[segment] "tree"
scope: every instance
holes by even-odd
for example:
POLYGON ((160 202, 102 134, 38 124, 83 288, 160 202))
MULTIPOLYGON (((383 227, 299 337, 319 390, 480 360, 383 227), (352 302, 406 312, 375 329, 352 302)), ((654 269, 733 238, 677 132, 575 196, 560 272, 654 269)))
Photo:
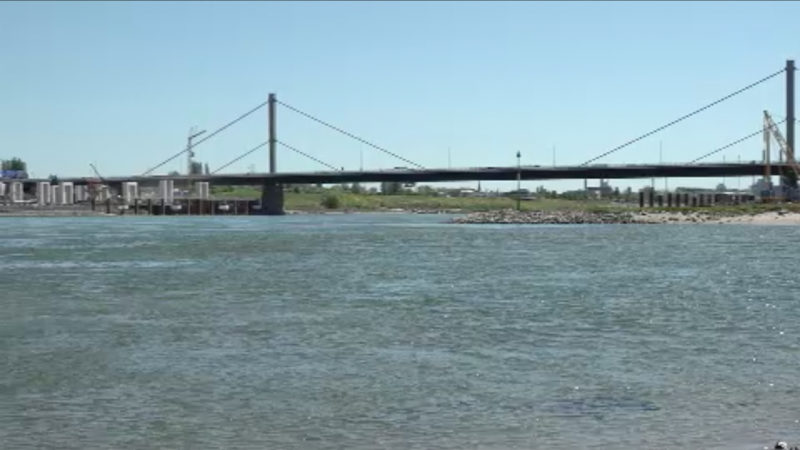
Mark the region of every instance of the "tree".
POLYGON ((323 197, 321 201, 321 205, 327 209, 335 209, 339 208, 340 204, 340 199, 335 193, 331 192, 330 193, 326 193, 323 197))
POLYGON ((402 186, 400 182, 381 182, 381 193, 385 195, 394 195, 398 194, 402 192, 402 186))
POLYGON ((168 173, 168 176, 174 177, 176 176, 180 176, 179 172, 174 170, 168 173))
POLYGON ((203 171, 203 165, 202 163, 193 161, 191 164, 190 169, 190 175, 202 175, 203 171))
POLYGON ((613 193, 614 198, 618 198, 617 199, 620 197, 620 191, 618 187, 615 187, 613 193))
POLYGON ((208 175, 210 174, 210 172, 209 168, 208 163, 205 163, 204 170, 205 174, 208 175))
POLYGON ((723 192, 727 190, 726 186, 722 183, 719 183, 716 188, 716 191, 721 192, 723 192))
POLYGON ((354 194, 359 194, 363 193, 363 189, 358 182, 353 182, 350 188, 350 191, 354 194))
POLYGON ((425 185, 419 185, 416 190, 418 194, 425 196, 435 196, 438 194, 437 192, 433 187, 425 185))
POLYGON ((27 164, 19 158, 15 157, 9 160, 3 160, 0 164, 0 170, 6 170, 27 171, 27 164))

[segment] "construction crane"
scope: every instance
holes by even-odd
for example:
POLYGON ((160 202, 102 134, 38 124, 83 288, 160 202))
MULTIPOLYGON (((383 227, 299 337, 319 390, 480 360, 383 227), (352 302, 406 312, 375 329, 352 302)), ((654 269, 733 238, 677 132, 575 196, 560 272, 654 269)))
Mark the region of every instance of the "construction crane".
POLYGON ((87 180, 87 188, 89 195, 90 199, 95 200, 98 195, 100 190, 98 188, 106 182, 105 178, 101 175, 96 167, 93 163, 89 163, 90 166, 98 179, 91 179, 87 180))
MULTIPOLYGON (((778 127, 766 109, 764 112, 764 130, 765 152, 765 175, 767 182, 769 182, 770 172, 770 168, 769 164, 770 160, 769 149, 769 134, 773 137, 778 144, 780 151, 780 160, 785 160, 791 168, 794 173, 794 180, 800 179, 800 167, 794 157, 794 153, 783 136, 778 127)), ((787 177, 781 172, 781 178, 785 180, 787 177)))
POLYGON ((99 172, 96 167, 93 163, 91 163, 89 164, 92 169, 97 177, 98 178, 103 182, 105 182, 105 180, 99 172))

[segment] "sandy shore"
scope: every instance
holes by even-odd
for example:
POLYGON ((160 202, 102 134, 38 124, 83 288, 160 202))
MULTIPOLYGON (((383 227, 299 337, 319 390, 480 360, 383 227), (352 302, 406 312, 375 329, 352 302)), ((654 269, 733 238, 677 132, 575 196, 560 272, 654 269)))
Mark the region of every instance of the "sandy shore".
POLYGON ((701 213, 684 214, 664 213, 649 213, 645 215, 638 215, 634 216, 637 223, 697 223, 720 224, 743 224, 766 225, 800 225, 800 213, 782 212, 763 212, 765 213, 725 216, 701 213))
POLYGON ((724 215, 717 213, 694 212, 690 213, 654 212, 639 211, 623 212, 558 211, 528 211, 520 212, 513 210, 503 210, 473 213, 452 219, 450 223, 471 224, 741 224, 764 225, 800 225, 800 213, 794 213, 782 211, 754 214, 724 215))

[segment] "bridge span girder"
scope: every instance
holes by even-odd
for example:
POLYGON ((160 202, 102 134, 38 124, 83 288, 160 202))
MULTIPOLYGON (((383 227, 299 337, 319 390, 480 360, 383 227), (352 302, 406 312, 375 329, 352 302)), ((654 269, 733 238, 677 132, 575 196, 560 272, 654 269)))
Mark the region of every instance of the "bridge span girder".
MULTIPOLYGON (((106 184, 115 185, 127 181, 135 181, 141 185, 158 184, 159 180, 169 179, 178 182, 189 180, 194 181, 207 181, 215 184, 232 185, 247 185, 262 186, 266 183, 289 184, 314 184, 394 181, 411 183, 449 181, 508 181, 517 179, 517 173, 524 180, 604 179, 682 177, 681 178, 764 175, 764 164, 732 164, 653 165, 597 166, 573 166, 551 167, 524 166, 519 169, 515 167, 488 167, 457 169, 427 169, 413 170, 409 169, 358 171, 298 172, 247 174, 172 176, 144 176, 108 177, 104 180, 106 184)), ((771 163, 772 173, 791 170, 788 164, 771 163)), ((92 179, 79 177, 71 178, 65 177, 59 179, 81 185, 92 179)), ((33 184, 47 179, 8 180, 0 179, 0 181, 18 181, 33 184)))
MULTIPOLYGON (((248 174, 194 175, 190 178, 183 176, 145 176, 105 177, 105 183, 114 185, 127 181, 137 182, 141 185, 150 183, 157 184, 159 180, 170 179, 180 182, 189 179, 193 181, 207 181, 214 184, 231 185, 253 185, 262 186, 266 183, 289 184, 334 184, 350 182, 435 182, 458 181, 507 181, 516 180, 518 175, 524 180, 601 179, 627 179, 661 177, 685 177, 762 176, 766 165, 759 163, 744 164, 734 163, 722 164, 661 165, 579 166, 543 167, 536 166, 510 167, 495 167, 452 169, 425 169, 415 170, 407 169, 360 171, 298 172, 248 174)), ((791 170, 788 164, 771 163, 772 173, 791 170)), ((61 180, 72 182, 78 185, 87 183, 90 179, 81 177, 71 178, 65 177, 61 180)), ((32 183, 49 180, 30 179, 26 180, 12 180, 32 183)))

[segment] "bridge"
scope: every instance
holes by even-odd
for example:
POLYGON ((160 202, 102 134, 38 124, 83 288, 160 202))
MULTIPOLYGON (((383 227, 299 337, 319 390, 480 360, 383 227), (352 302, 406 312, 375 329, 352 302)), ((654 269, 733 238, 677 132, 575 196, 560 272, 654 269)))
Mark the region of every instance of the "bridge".
MULTIPOLYGON (((104 178, 103 182, 112 187, 120 186, 125 182, 136 182, 142 184, 156 184, 166 179, 181 182, 207 182, 220 185, 262 185, 262 213, 272 215, 283 214, 283 186, 289 184, 312 184, 358 182, 423 182, 497 180, 621 179, 626 178, 679 177, 764 176, 767 181, 773 175, 781 175, 781 185, 795 187, 798 166, 794 159, 794 60, 787 60, 785 67, 716 100, 611 149, 579 165, 546 167, 538 166, 488 167, 446 169, 425 167, 291 105, 278 100, 275 94, 269 94, 268 99, 194 143, 191 135, 187 147, 139 175, 120 177, 104 178), (677 164, 636 164, 615 165, 597 164, 598 160, 690 118, 780 75, 786 75, 786 118, 775 124, 765 110, 765 122, 762 128, 685 163, 677 164), (276 110, 278 106, 344 135, 413 167, 385 170, 352 171, 340 170, 333 165, 278 139, 276 110), (238 156, 209 174, 198 174, 182 176, 153 175, 156 170, 178 157, 187 154, 190 167, 194 148, 266 106, 268 110, 268 139, 238 156), (732 146, 760 135, 764 137, 763 160, 746 163, 701 163, 700 161, 732 146), (326 167, 328 171, 306 172, 277 172, 277 150, 278 145, 326 167), (269 172, 257 174, 227 174, 219 172, 263 147, 268 147, 269 172), (772 161, 769 148, 770 136, 774 136, 781 148, 779 162, 772 161), (786 127, 785 140, 776 127, 784 122, 786 127)), ((97 179, 81 177, 64 177, 59 180, 79 185, 93 182, 97 179)), ((49 181, 40 179, 12 180, 0 179, 0 182, 20 182, 29 184, 49 181)))
MULTIPOLYGON (((639 165, 604 165, 543 167, 539 166, 464 168, 448 169, 404 169, 357 171, 290 172, 258 174, 236 174, 177 176, 161 175, 121 177, 107 177, 103 180, 112 186, 126 182, 150 183, 154 184, 162 180, 172 180, 176 182, 207 182, 223 185, 304 184, 323 184, 355 182, 402 182, 406 183, 485 180, 489 181, 526 180, 603 179, 614 179, 664 177, 706 177, 763 175, 767 169, 787 172, 792 170, 791 165, 784 163, 773 163, 768 166, 759 162, 745 163, 673 164, 639 165)), ((77 185, 85 184, 93 179, 83 177, 59 179, 77 185)), ((37 183, 48 179, 26 179, 24 183, 37 183)))

